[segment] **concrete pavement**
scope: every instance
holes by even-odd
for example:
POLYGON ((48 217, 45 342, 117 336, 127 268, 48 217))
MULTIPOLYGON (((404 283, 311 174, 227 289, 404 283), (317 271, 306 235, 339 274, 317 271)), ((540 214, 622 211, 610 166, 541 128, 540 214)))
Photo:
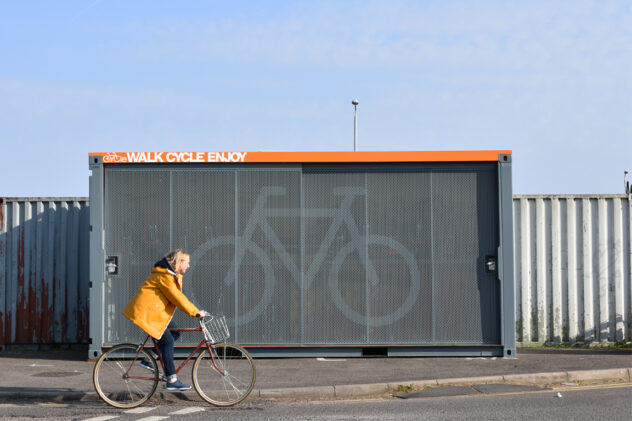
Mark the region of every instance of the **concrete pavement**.
MULTIPOLYGON (((596 382, 632 382, 632 349, 518 349, 517 358, 511 359, 480 357, 356 358, 322 358, 256 359, 257 379, 251 398, 271 399, 278 398, 336 398, 386 394, 412 386, 416 389, 430 386, 502 383, 543 385, 564 383, 577 384, 596 382)), ((87 360, 87 350, 46 351, 14 350, 0 351, 0 401, 27 399, 40 401, 61 400, 93 401, 98 399, 92 383, 93 362, 87 360)), ((194 390, 183 393, 170 393, 159 387, 155 396, 178 401, 198 401, 199 397, 194 390)), ((191 384, 192 362, 178 375, 183 382, 191 384)))

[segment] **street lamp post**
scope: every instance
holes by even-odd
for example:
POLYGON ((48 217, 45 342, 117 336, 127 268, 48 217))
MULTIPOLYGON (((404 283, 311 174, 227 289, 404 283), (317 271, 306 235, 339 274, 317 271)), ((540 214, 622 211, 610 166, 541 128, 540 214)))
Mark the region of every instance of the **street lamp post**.
POLYGON ((360 102, 356 99, 352 100, 352 105, 354 105, 354 152, 357 151, 357 106, 360 102))

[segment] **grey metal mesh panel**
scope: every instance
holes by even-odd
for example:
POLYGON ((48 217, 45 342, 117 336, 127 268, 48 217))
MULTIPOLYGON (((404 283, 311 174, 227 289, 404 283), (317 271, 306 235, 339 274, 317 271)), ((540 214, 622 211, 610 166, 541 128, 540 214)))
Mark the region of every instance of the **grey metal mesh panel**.
POLYGON ((367 283, 369 299, 369 339, 371 343, 429 343, 432 339, 432 295, 431 258, 432 254, 430 216, 431 211, 430 188, 430 173, 372 173, 367 176, 368 194, 367 199, 369 227, 368 248, 369 264, 377 271, 378 283, 367 283))
POLYGON ((238 229, 239 237, 237 250, 240 260, 237 270, 238 312, 239 316, 238 337, 244 344, 272 344, 299 343, 301 326, 300 283, 301 256, 300 251, 300 170, 275 171, 256 170, 238 172, 238 229))
MULTIPOLYGON (((235 172, 214 170, 174 170, 172 174, 173 218, 172 228, 173 238, 173 248, 181 248, 191 253, 191 265, 183 280, 183 292, 197 307, 215 314, 226 314, 230 331, 234 333, 235 299, 235 290, 234 273, 231 268, 235 253, 235 172)), ((177 310, 173 320, 181 327, 192 327, 196 323, 188 316, 177 310)), ((181 344, 190 341, 199 342, 199 336, 190 335, 191 339, 186 336, 182 337, 181 344)))
POLYGON ((346 343, 366 343, 366 331, 361 320, 356 320, 356 314, 366 315, 365 272, 357 248, 363 248, 362 239, 366 229, 366 191, 364 174, 303 174, 304 212, 304 260, 305 274, 304 278, 305 318, 305 342, 337 344, 346 343))
MULTIPOLYGON (((228 317, 233 340, 246 344, 499 344, 499 300, 497 275, 484 273, 485 254, 496 255, 498 243, 497 173, 494 164, 451 165, 427 164, 382 170, 350 168, 301 172, 299 168, 135 167, 108 167, 105 172, 105 204, 106 254, 119 256, 119 275, 106 278, 104 298, 105 345, 138 340, 142 333, 120 313, 150 272, 154 262, 172 248, 183 248, 191 253, 192 264, 184 279, 184 292, 197 306, 228 317)), ((184 328, 193 324, 191 318, 178 312, 175 321, 184 328)), ((184 335, 181 344, 197 343, 197 336, 184 335)))
POLYGON ((484 251, 480 244, 494 241, 486 237, 496 237, 493 228, 496 218, 494 202, 488 203, 490 199, 490 183, 484 183, 482 178, 491 178, 475 171, 469 172, 442 172, 434 173, 432 183, 433 215, 433 228, 434 296, 436 324, 435 329, 435 341, 441 343, 498 343, 497 326, 495 321, 498 317, 497 308, 492 301, 497 287, 495 277, 484 275, 484 251))
POLYGON ((148 275, 157 258, 169 250, 169 240, 170 175, 168 171, 144 170, 112 170, 106 172, 105 183, 105 199, 106 255, 115 255, 119 257, 119 275, 108 276, 104 285, 105 323, 104 344, 112 344, 138 340, 142 332, 122 315, 122 311, 148 275))

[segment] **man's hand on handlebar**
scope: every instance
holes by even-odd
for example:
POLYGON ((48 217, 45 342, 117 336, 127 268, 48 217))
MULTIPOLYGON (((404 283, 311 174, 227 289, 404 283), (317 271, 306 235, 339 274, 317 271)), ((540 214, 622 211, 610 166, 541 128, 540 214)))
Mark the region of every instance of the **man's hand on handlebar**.
POLYGON ((196 315, 196 317, 201 319, 205 317, 209 316, 209 313, 203 310, 200 310, 196 315))

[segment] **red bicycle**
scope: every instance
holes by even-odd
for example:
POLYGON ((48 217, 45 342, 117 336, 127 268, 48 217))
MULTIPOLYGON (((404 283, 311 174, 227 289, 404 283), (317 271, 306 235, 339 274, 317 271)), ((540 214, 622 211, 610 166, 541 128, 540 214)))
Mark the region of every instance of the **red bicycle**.
MULTIPOLYGON (((195 359, 192 371, 192 378, 195 389, 202 399, 211 404, 218 406, 230 406, 239 403, 249 395, 254 387, 256 375, 255 367, 252 356, 241 346, 225 342, 229 337, 229 331, 224 316, 209 316, 199 320, 200 328, 186 328, 172 330, 182 332, 202 332, 204 337, 188 357, 177 369, 176 374, 201 350, 195 359)), ((93 382, 97 393, 106 403, 119 408, 131 408, 139 406, 151 398, 160 381, 166 381, 164 374, 164 363, 155 339, 148 336, 139 344, 122 344, 114 346, 100 356, 95 365, 93 373, 93 382), (158 363, 150 350, 156 354, 163 371, 158 370, 158 363), (148 339, 152 338, 153 346, 146 346, 148 339), (153 375, 147 373, 153 369, 153 375), (143 360, 144 367, 139 364, 143 360)))

